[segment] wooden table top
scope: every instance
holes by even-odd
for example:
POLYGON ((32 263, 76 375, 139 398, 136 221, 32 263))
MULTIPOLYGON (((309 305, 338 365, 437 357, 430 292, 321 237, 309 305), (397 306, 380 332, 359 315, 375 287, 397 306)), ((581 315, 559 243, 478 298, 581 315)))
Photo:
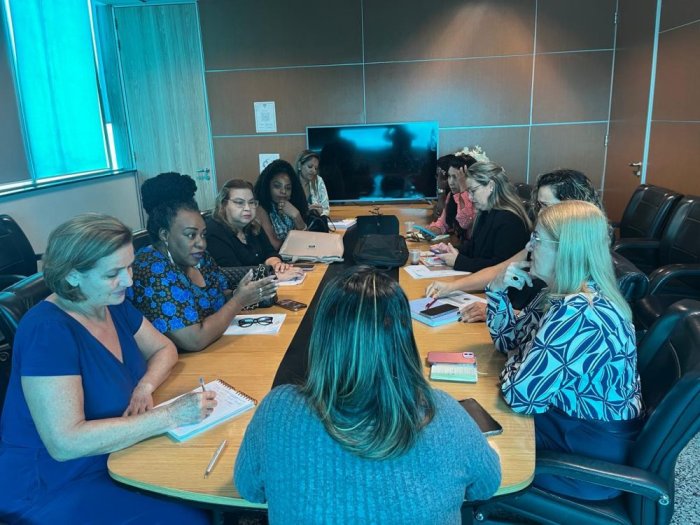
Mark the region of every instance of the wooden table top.
MULTIPOLYGON (((254 412, 250 411, 182 443, 177 443, 164 436, 153 437, 126 449, 110 455, 108 463, 110 475, 117 480, 131 486, 179 498, 211 504, 244 507, 266 507, 241 498, 232 483, 233 467, 246 428, 254 412), (229 441, 209 478, 204 479, 204 471, 214 451, 225 438, 229 441)), ((457 399, 473 397, 503 426, 503 434, 487 438, 501 458, 503 478, 497 495, 513 492, 526 488, 533 480, 535 459, 534 424, 531 417, 514 414, 500 397, 498 376, 505 358, 495 351, 485 325, 454 323, 435 328, 413 321, 413 328, 420 353, 425 358, 429 351, 472 351, 477 355, 479 380, 476 384, 432 382, 432 386, 446 391, 457 399)), ((260 401, 270 390, 279 365, 307 310, 292 312, 275 307, 264 309, 265 313, 285 313, 287 317, 279 333, 274 335, 224 336, 202 352, 182 354, 170 376, 155 393, 154 400, 158 403, 195 388, 201 375, 208 381, 219 378, 260 401)), ((324 264, 316 266, 301 285, 279 288, 278 296, 310 304, 327 268, 324 264)), ((412 220, 419 224, 426 224, 429 210, 427 205, 405 207, 383 207, 382 213, 398 215, 401 221, 412 220)), ((399 281, 409 299, 422 298, 429 280, 414 280, 404 270, 399 269, 399 281)), ((332 217, 343 218, 367 213, 370 206, 333 209, 332 217)), ((425 364, 425 375, 429 377, 429 367, 425 364)))

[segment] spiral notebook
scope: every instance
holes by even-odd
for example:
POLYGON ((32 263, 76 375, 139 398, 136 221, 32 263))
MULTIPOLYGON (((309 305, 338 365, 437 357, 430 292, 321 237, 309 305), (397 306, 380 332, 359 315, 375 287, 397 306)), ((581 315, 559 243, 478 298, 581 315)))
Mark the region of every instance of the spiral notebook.
MULTIPOLYGON (((237 390, 223 380, 218 379, 205 384, 206 390, 216 392, 217 405, 209 416, 200 422, 195 424, 181 426, 167 431, 167 435, 179 442, 185 441, 223 422, 239 415, 253 408, 258 401, 237 390)), ((163 406, 173 402, 181 396, 179 396, 159 405, 163 406)), ((191 390, 194 392, 199 391, 201 387, 191 390)))

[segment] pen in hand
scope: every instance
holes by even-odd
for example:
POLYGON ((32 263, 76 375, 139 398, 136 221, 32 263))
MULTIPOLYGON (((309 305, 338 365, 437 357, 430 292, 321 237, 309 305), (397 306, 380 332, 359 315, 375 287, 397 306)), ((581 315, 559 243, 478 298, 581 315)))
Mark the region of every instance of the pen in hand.
POLYGON ((203 392, 206 392, 205 384, 204 382, 204 378, 202 377, 199 378, 199 383, 201 387, 203 392))
POLYGON ((204 478, 207 478, 212 471, 221 453, 227 444, 227 440, 223 440, 213 455, 206 469, 204 474, 204 478))
POLYGON ((436 297, 434 298, 426 304, 425 309, 429 309, 430 308, 437 302, 438 298, 439 297, 436 297))

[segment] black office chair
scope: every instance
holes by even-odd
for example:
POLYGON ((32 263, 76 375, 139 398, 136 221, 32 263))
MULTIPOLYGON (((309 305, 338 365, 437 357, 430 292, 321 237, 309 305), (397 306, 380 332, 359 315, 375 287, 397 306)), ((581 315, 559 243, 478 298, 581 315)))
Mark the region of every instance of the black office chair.
POLYGON ((17 282, 0 293, 0 334, 4 337, 4 342, 0 349, 0 411, 2 408, 6 390, 10 375, 12 351, 17 327, 22 317, 29 309, 49 295, 50 291, 46 285, 42 273, 37 273, 17 282))
POLYGON ((8 215, 2 214, 0 218, 0 251, 0 290, 1 290, 25 277, 37 273, 37 260, 42 257, 36 255, 29 241, 19 225, 8 215))
POLYGON ((620 290, 627 302, 632 303, 646 296, 649 285, 649 280, 647 276, 633 264, 624 257, 617 253, 611 252, 617 282, 620 290))
POLYGON ((143 247, 151 245, 152 242, 149 234, 147 230, 143 229, 141 230, 133 231, 132 242, 134 247, 134 251, 136 252, 143 247))
POLYGON ((640 185, 633 193, 623 213, 619 226, 619 238, 647 238, 656 239, 660 238, 665 225, 673 208, 682 195, 669 189, 651 185, 640 185))
POLYGON ((601 501, 585 501, 561 496, 533 487, 517 495, 493 500, 475 508, 474 516, 477 521, 482 521, 497 508, 547 524, 576 523, 616 525, 633 524, 665 525, 670 522, 674 505, 674 470, 678 454, 700 430, 700 302, 686 301, 669 310, 649 331, 638 347, 638 364, 647 419, 633 446, 628 463, 623 465, 562 453, 541 451, 537 453, 536 473, 557 475, 586 481, 622 490, 623 494, 614 499, 601 501))
POLYGON ((684 196, 676 206, 660 240, 648 239, 623 239, 614 245, 614 250, 628 258, 644 271, 649 272, 649 295, 634 304, 635 324, 640 330, 648 329, 659 316, 672 304, 685 298, 700 299, 700 196, 684 196))

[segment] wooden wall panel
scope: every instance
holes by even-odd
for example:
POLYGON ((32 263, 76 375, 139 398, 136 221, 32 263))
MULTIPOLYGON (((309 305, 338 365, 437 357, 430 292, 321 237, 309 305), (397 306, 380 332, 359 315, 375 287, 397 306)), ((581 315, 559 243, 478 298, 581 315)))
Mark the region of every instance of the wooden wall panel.
POLYGON ((550 122, 597 121, 608 119, 610 96, 610 76, 612 68, 612 51, 569 53, 542 55, 536 57, 533 109, 533 123, 550 122))
POLYGON ((389 1, 364 2, 365 26, 365 58, 368 62, 404 60, 479 57, 531 53, 533 48, 533 39, 535 4, 534 0, 492 0, 488 2, 469 0, 405 0, 399 5, 389 1))
POLYGON ((601 188, 602 182, 605 150, 604 143, 606 124, 583 124, 576 125, 537 126, 532 128, 531 145, 530 182, 534 182, 538 174, 544 173, 559 168, 574 168, 586 174, 596 188, 601 188))
POLYGON ((263 153, 278 153, 282 159, 294 164, 297 156, 306 146, 306 139, 304 135, 286 136, 273 135, 267 136, 259 136, 239 138, 215 138, 214 143, 214 152, 217 169, 217 182, 219 190, 226 181, 235 178, 240 178, 254 183, 260 172, 258 154, 263 153))
POLYGON ((362 61, 361 3, 357 0, 307 0, 300 2, 281 0, 199 0, 199 6, 206 69, 254 68, 339 63, 356 63, 362 61))
POLYGON ((530 96, 531 57, 505 57, 496 59, 478 59, 450 62, 440 61, 368 65, 366 69, 367 113, 367 122, 385 122, 415 120, 437 120, 441 127, 506 124, 521 124, 528 123, 530 96))
POLYGON ((439 144, 440 155, 456 152, 467 146, 479 145, 492 161, 503 166, 512 182, 526 182, 528 153, 528 127, 521 127, 485 128, 444 130, 440 131, 439 144))
POLYGON ((363 118, 363 107, 362 70, 360 66, 282 69, 251 71, 207 72, 207 83, 213 135, 255 134, 254 101, 276 101, 277 133, 305 132, 307 126, 352 123, 361 123, 363 118))
POLYGON ((598 49, 612 49, 614 38, 614 16, 616 5, 616 0, 538 0, 538 18, 537 53, 598 49))

